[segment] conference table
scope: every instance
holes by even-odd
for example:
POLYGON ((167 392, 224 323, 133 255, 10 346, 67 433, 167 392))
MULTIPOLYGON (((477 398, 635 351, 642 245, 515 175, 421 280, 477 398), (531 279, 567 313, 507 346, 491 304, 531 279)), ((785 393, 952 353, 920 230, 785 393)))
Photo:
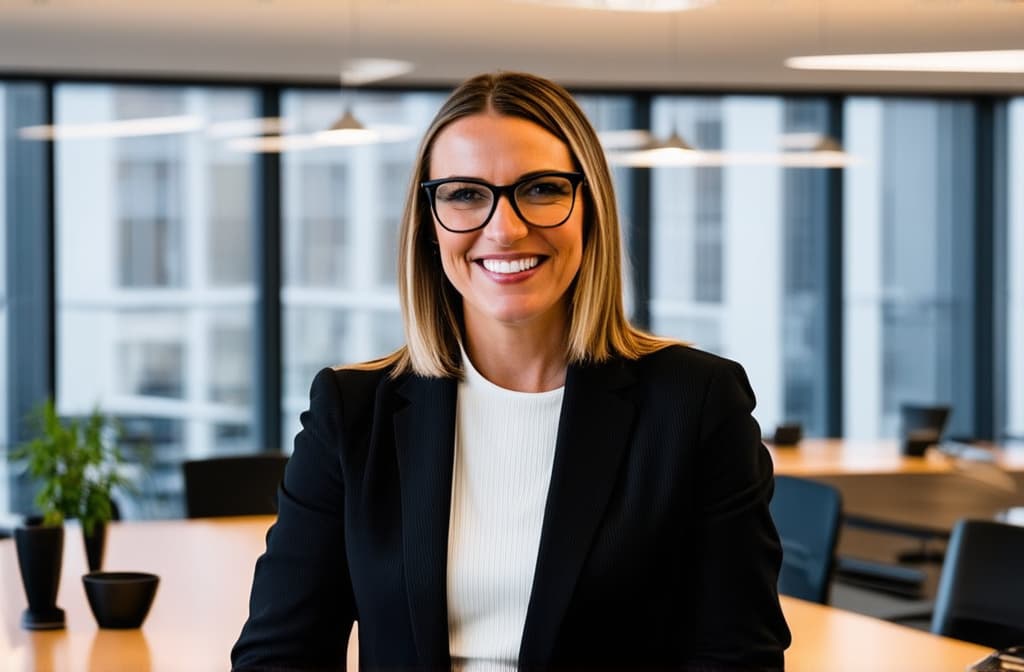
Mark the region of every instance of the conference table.
MULTIPOLYGON (((31 632, 21 629, 18 621, 25 604, 13 541, 0 541, 0 668, 6 672, 115 672, 203 672, 229 669, 229 652, 246 617, 248 596, 255 560, 263 550, 265 533, 274 518, 256 517, 112 523, 109 530, 105 569, 154 572, 162 578, 150 613, 141 630, 98 630, 87 603, 80 580, 86 564, 78 527, 66 526, 63 574, 57 603, 67 614, 66 630, 31 632)), ((985 647, 941 637, 845 611, 784 597, 782 605, 794 637, 786 656, 787 670, 794 672, 913 672, 960 671, 991 652, 985 647)), ((354 643, 349 649, 349 669, 356 669, 357 652, 354 643)))
POLYGON ((959 518, 992 518, 1002 511, 1024 505, 1024 443, 1009 443, 998 446, 981 444, 972 446, 949 444, 950 449, 959 449, 958 454, 933 447, 920 457, 902 455, 899 442, 894 440, 807 439, 793 447, 768 445, 777 474, 804 477, 835 485, 842 492, 846 521, 863 526, 923 537, 946 537, 959 518))

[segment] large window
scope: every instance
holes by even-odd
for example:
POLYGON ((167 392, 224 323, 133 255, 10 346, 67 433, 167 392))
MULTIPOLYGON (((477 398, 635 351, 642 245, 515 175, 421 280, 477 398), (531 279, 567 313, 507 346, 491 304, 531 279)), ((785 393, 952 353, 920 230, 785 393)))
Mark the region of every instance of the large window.
MULTIPOLYGON (((273 448, 275 440, 256 446, 257 413, 266 412, 265 367, 281 366, 281 443, 288 452, 316 370, 385 355, 403 342, 395 278, 399 227, 417 143, 446 92, 363 91, 346 99, 333 90, 285 90, 280 99, 281 127, 288 138, 310 140, 352 105, 357 118, 384 135, 382 143, 338 146, 284 142, 279 183, 258 183, 259 171, 275 165, 236 138, 263 130, 256 88, 0 81, 0 388, 0 453, 27 438, 21 419, 55 388, 59 413, 76 417, 98 407, 122 419, 128 435, 153 447, 153 463, 140 500, 123 503, 127 517, 179 516, 182 459, 273 448), (256 325, 263 215, 258 203, 281 203, 281 314, 259 317, 281 322, 281 352, 261 352, 256 325), (47 141, 47 111, 53 109, 53 144, 47 141)), ((760 400, 755 415, 767 433, 784 420, 802 423, 808 435, 827 435, 840 423, 846 437, 894 437, 903 402, 952 404, 950 434, 967 436, 989 425, 974 416, 976 399, 993 398, 996 436, 1024 437, 1024 191, 1024 97, 1008 101, 856 96, 837 102, 813 96, 645 96, 582 94, 579 101, 610 147, 634 133, 650 99, 650 130, 659 138, 675 132, 709 153, 690 165, 641 169, 613 164, 626 260, 627 308, 657 332, 742 362, 760 400), (805 149, 837 127, 852 163, 841 172, 793 166, 786 152, 805 149), (991 107, 996 110, 994 158, 973 145, 991 107), (994 214, 988 222, 987 190, 974 194, 980 168, 994 168, 994 214), (993 333, 995 381, 982 380, 988 356, 974 338, 993 333), (975 280, 992 267, 996 296, 975 280)), ((31 486, 0 461, 0 512, 30 509, 31 486)), ((268 212, 265 231, 276 232, 275 212, 268 212)))
POLYGON ((846 171, 844 189, 845 435, 866 438, 897 435, 900 404, 951 404, 950 433, 969 436, 973 430, 974 220, 974 111, 970 103, 961 101, 856 97, 848 100, 845 107, 846 150, 864 160, 846 171))
POLYGON ((23 139, 20 129, 44 123, 46 107, 46 87, 36 81, 0 82, 0 512, 25 510, 30 504, 32 493, 26 478, 10 470, 6 457, 6 449, 17 445, 29 438, 24 420, 49 390, 48 347, 50 325, 48 303, 49 277, 48 156, 45 143, 23 139))
MULTIPOLYGON (((7 400, 8 388, 7 363, 8 359, 7 328, 7 209, 6 193, 7 179, 6 163, 8 127, 6 119, 6 86, 0 81, 0 388, 3 392, 2 397, 7 400)), ((10 499, 8 495, 8 462, 6 455, 10 434, 8 426, 8 405, 5 400, 0 406, 0 514, 8 513, 10 505, 10 499)))
MULTIPOLYGON (((308 406, 308 388, 316 371, 325 366, 365 360, 386 354, 403 343, 396 288, 397 235, 414 153, 420 137, 443 99, 442 93, 360 94, 354 112, 364 123, 381 132, 385 141, 371 144, 331 146, 318 145, 305 149, 285 152, 282 156, 282 241, 283 445, 289 451, 300 411, 308 406)), ((343 102, 336 92, 295 91, 285 92, 282 105, 284 123, 291 134, 311 135, 328 128, 343 111, 343 102)))
POLYGON ((1002 433, 1024 441, 1024 191, 1021 187, 1024 183, 1024 98, 1017 98, 1009 104, 1008 137, 1008 171, 1005 194, 1008 199, 1007 222, 1004 302, 1006 318, 1007 365, 1005 369, 1005 400, 1002 433))
POLYGON ((703 151, 716 153, 705 165, 661 167, 652 170, 651 273, 651 321, 654 331, 688 341, 700 348, 739 360, 746 368, 759 399, 755 415, 767 432, 782 421, 800 421, 808 434, 825 434, 827 387, 825 329, 826 169, 783 167, 782 152, 797 140, 824 136, 828 112, 824 100, 731 96, 727 97, 658 97, 652 106, 653 131, 663 138, 674 130, 703 151))
MULTIPOLYGON (((608 149, 616 146, 616 138, 635 133, 636 104, 631 97, 622 95, 576 95, 577 100, 608 149)), ((635 273, 644 270, 634 267, 640 251, 630 248, 634 238, 632 234, 637 223, 633 221, 634 194, 631 168, 611 164, 622 238, 624 280, 623 285, 625 294, 627 314, 634 315, 636 307, 635 302, 635 273)))
POLYGON ((66 84, 55 90, 58 332, 57 381, 59 412, 70 416, 86 413, 95 405, 124 419, 129 437, 152 445, 153 461, 143 515, 173 515, 180 506, 180 462, 187 458, 258 450, 252 443, 254 414, 252 388, 256 368, 252 357, 254 290, 252 272, 254 216, 254 155, 233 150, 226 136, 233 123, 256 117, 256 97, 251 90, 66 84))

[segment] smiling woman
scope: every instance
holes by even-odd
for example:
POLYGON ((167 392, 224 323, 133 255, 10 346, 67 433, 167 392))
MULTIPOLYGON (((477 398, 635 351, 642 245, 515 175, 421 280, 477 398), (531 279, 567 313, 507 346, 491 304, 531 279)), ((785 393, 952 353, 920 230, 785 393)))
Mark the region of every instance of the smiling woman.
POLYGON ((279 515, 256 567, 248 620, 231 656, 236 669, 343 668, 346 637, 357 619, 361 665, 370 668, 483 670, 620 668, 781 670, 789 635, 775 590, 782 550, 767 507, 773 488, 772 464, 751 414, 754 396, 740 365, 637 330, 626 320, 622 294, 620 235, 611 178, 595 132, 572 97, 554 82, 519 72, 470 78, 449 97, 426 132, 413 171, 400 236, 399 289, 407 343, 387 358, 318 373, 279 495, 279 515))

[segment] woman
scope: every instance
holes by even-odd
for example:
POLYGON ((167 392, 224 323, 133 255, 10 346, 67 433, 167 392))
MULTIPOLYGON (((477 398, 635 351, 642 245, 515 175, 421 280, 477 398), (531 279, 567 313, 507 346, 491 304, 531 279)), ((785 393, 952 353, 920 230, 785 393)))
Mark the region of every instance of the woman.
POLYGON ((280 492, 279 514, 256 568, 248 621, 232 654, 236 669, 342 669, 351 623, 358 620, 361 669, 559 669, 566 668, 781 669, 789 638, 775 587, 782 552, 768 509, 773 484, 771 464, 751 415, 755 397, 739 364, 642 333, 627 324, 622 303, 619 231, 610 175, 595 133, 569 94, 553 82, 518 72, 476 76, 460 86, 443 105, 421 144, 403 220, 399 277, 407 346, 381 361, 318 373, 280 492))

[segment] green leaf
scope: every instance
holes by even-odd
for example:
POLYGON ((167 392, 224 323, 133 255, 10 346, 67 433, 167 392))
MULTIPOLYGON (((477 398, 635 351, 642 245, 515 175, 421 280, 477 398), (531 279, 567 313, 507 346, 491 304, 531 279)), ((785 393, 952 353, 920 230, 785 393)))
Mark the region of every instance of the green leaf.
MULTIPOLYGON (((8 453, 9 459, 24 463, 26 472, 40 484, 34 501, 44 517, 44 524, 59 525, 67 518, 78 518, 87 534, 91 534, 95 524, 109 521, 112 515, 111 494, 117 489, 131 490, 133 485, 120 470, 126 462, 118 444, 122 433, 120 422, 106 417, 97 407, 84 419, 60 419, 52 400, 47 399, 30 414, 28 420, 36 436, 8 453)), ((144 467, 148 462, 148 446, 142 446, 135 450, 144 467)))

